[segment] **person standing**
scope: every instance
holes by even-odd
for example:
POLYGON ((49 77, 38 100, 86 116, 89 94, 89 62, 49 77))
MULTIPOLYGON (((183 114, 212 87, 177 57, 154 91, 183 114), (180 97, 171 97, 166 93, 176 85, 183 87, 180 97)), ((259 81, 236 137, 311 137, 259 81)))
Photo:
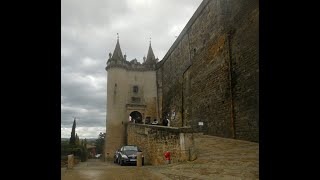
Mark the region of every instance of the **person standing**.
POLYGON ((153 120, 152 125, 157 125, 158 123, 158 122, 155 118, 154 121, 153 120))
POLYGON ((162 121, 162 125, 165 126, 167 126, 167 122, 165 117, 162 121))

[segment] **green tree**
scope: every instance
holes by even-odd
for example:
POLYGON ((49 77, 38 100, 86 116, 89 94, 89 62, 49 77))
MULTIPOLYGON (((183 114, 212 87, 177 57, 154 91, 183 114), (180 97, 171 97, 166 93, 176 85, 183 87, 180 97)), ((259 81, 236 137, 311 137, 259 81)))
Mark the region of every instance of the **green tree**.
POLYGON ((98 138, 95 143, 96 149, 96 153, 99 154, 103 154, 104 146, 105 139, 106 133, 99 132, 101 133, 99 134, 98 138))
POLYGON ((83 150, 82 157, 83 161, 86 161, 88 157, 88 153, 89 155, 87 148, 87 142, 86 137, 83 142, 83 147, 82 145, 83 150))
POLYGON ((75 141, 76 145, 80 145, 80 142, 79 137, 76 132, 76 143, 75 141))
POLYGON ((87 141, 85 137, 84 142, 84 147, 87 148, 87 141))
POLYGON ((70 140, 69 144, 71 145, 75 145, 76 143, 75 129, 76 127, 76 120, 75 118, 73 124, 72 128, 70 140))

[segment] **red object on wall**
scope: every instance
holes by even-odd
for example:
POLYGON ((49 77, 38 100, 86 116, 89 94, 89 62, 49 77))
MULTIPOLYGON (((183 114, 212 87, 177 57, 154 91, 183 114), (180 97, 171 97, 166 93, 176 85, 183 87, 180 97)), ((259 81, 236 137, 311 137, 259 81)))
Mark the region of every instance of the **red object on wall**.
POLYGON ((166 160, 170 160, 170 152, 166 151, 168 152, 165 152, 164 157, 165 155, 166 160))

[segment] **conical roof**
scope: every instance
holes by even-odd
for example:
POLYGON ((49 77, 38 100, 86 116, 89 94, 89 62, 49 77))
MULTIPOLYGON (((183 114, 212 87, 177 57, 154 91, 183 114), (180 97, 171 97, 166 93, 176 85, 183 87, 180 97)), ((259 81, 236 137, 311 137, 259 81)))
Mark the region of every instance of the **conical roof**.
POLYGON ((152 49, 151 45, 151 41, 150 43, 147 55, 146 62, 154 62, 155 60, 155 56, 152 49))
POLYGON ((124 60, 124 57, 123 57, 119 42, 119 39, 117 39, 117 43, 112 56, 112 59, 123 60, 124 60))

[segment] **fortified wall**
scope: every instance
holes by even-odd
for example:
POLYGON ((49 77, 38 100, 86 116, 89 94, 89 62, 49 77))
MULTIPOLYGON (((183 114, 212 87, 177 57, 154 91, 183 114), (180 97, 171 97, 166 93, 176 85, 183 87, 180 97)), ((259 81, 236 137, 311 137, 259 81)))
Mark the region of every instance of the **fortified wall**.
POLYGON ((137 145, 142 151, 145 158, 145 164, 159 165, 167 163, 164 156, 165 151, 169 151, 171 154, 171 163, 187 161, 196 159, 196 150, 194 144, 193 129, 184 127, 183 128, 162 126, 141 124, 133 124, 129 123, 127 128, 128 138, 128 144, 132 144, 137 145))
POLYGON ((196 131, 201 131, 205 134, 229 138, 239 139, 257 142, 259 141, 259 28, 259 0, 238 0, 234 1, 230 0, 204 0, 196 11, 174 43, 163 58, 157 65, 157 82, 159 106, 162 111, 161 118, 169 117, 172 126, 180 127, 189 126, 196 131))

